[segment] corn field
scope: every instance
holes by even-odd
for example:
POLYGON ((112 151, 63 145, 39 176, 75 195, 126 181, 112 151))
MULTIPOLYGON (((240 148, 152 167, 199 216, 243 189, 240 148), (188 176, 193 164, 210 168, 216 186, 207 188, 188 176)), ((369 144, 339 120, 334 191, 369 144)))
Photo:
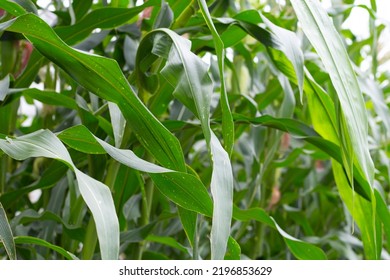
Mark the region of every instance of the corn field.
POLYGON ((390 191, 389 187, 390 163, 390 76, 385 39, 389 32, 390 21, 378 16, 378 1, 333 0, 329 6, 318 0, 214 0, 150 0, 146 1, 124 0, 0 0, 0 259, 50 260, 55 259, 221 260, 256 259, 287 260, 390 259, 390 191), (359 37, 343 25, 356 9, 368 14, 368 22, 359 22, 369 30, 369 37, 359 37), (26 107, 33 108, 32 116, 26 113, 26 107))

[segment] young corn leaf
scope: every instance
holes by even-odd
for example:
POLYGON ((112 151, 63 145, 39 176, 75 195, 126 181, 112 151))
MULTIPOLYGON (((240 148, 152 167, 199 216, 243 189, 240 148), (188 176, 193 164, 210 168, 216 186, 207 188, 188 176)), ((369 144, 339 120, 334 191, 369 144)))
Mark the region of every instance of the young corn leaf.
POLYGON ((14 260, 16 259, 16 254, 15 245, 12 232, 9 224, 7 218, 6 214, 3 207, 1 203, 0 204, 0 243, 4 243, 3 244, 8 255, 9 259, 14 260))
POLYGON ((56 159, 61 161, 68 165, 75 173, 79 189, 82 196, 91 211, 95 221, 100 247, 102 259, 118 259, 119 251, 119 226, 112 197, 110 191, 107 186, 83 173, 76 168, 68 152, 59 139, 51 132, 47 130, 41 130, 33 133, 15 138, 6 138, 6 140, 0 139, 0 149, 13 158, 17 160, 24 160, 31 157, 44 157, 56 159))

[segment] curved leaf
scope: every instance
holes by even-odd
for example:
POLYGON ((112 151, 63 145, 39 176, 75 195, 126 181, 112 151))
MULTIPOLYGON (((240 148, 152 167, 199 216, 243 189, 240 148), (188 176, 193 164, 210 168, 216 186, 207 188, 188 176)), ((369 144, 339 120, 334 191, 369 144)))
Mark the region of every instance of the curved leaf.
POLYGON ((116 62, 110 59, 80 52, 67 46, 43 20, 32 14, 27 14, 7 22, 0 24, 0 30, 8 29, 7 30, 24 34, 42 54, 57 64, 86 89, 107 100, 115 103, 118 105, 138 139, 151 154, 164 166, 178 170, 185 171, 184 157, 178 140, 152 115, 141 101, 137 97, 130 86, 116 62), (29 29, 24 28, 28 25, 29 29))
POLYGON ((45 157, 57 159, 65 163, 75 172, 80 192, 83 198, 91 211, 95 221, 100 245, 101 253, 103 259, 117 259, 119 252, 119 225, 111 193, 107 186, 83 173, 75 167, 68 152, 59 139, 51 132, 47 130, 42 130, 16 138, 6 138, 6 140, 0 139, 0 148, 11 157, 18 160, 24 160, 30 157, 45 157))
POLYGON ((64 257, 69 260, 78 260, 78 258, 71 253, 58 246, 52 244, 44 240, 35 237, 25 236, 18 236, 14 238, 15 243, 18 244, 32 244, 46 247, 55 251, 60 254, 64 257))
POLYGON ((237 220, 242 221, 246 221, 255 220, 264 223, 273 228, 276 229, 283 238, 286 244, 295 257, 302 260, 323 260, 327 259, 325 253, 319 248, 314 245, 295 238, 290 235, 283 230, 276 222, 273 218, 268 215, 263 209, 259 208, 252 208, 244 210, 234 207, 233 217, 237 220))
POLYGON ((72 147, 77 148, 83 152, 88 153, 107 152, 113 158, 119 162, 127 166, 140 171, 149 173, 156 185, 162 193, 174 202, 185 209, 197 212, 208 216, 212 216, 212 202, 206 189, 200 180, 194 176, 183 172, 177 172, 154 164, 144 160, 135 155, 131 150, 125 150, 116 148, 105 142, 93 135, 88 129, 83 126, 75 126, 60 133, 58 136, 64 142, 72 147), (89 145, 83 145, 85 139, 90 139, 89 145), (81 145, 76 143, 81 140, 81 145))
POLYGON ((228 153, 224 149, 210 127, 210 102, 213 88, 212 81, 208 73, 208 67, 201 59, 191 52, 191 42, 168 29, 157 29, 147 34, 141 42, 136 60, 137 70, 137 76, 141 84, 147 79, 143 69, 148 69, 153 61, 158 57, 165 60, 165 64, 160 73, 168 83, 169 83, 175 88, 173 95, 178 99, 199 118, 203 132, 211 157, 213 164, 213 168, 211 180, 211 190, 214 205, 213 209, 213 223, 211 233, 212 259, 223 259, 230 234, 230 227, 232 211, 233 183, 232 169, 228 153))

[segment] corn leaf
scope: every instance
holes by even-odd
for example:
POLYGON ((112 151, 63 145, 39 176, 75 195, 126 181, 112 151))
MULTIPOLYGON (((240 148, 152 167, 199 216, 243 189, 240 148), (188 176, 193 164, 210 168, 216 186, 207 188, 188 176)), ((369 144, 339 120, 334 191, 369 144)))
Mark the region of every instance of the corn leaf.
POLYGON ((230 234, 230 227, 232 211, 233 176, 229 156, 222 146, 210 127, 210 103, 212 91, 212 81, 208 73, 208 68, 202 60, 190 51, 191 43, 187 40, 168 29, 157 29, 146 35, 140 44, 139 51, 137 54, 137 77, 139 77, 139 81, 145 81, 146 75, 141 69, 148 69, 151 63, 158 57, 167 61, 160 72, 164 79, 168 82, 175 88, 173 95, 179 100, 193 113, 199 118, 206 143, 207 143, 213 164, 213 171, 211 179, 211 190, 213 198, 213 224, 211 232, 212 259, 223 259, 230 234))
POLYGON ((0 24, 0 30, 6 29, 10 31, 22 33, 28 38, 41 53, 58 65, 79 83, 84 87, 102 98, 117 104, 128 121, 140 141, 151 154, 164 166, 178 170, 185 170, 185 166, 180 144, 176 138, 152 115, 137 97, 126 80, 117 63, 110 59, 80 52, 67 46, 43 20, 32 14, 28 14, 19 17, 7 22, 0 24), (31 27, 28 29, 24 28, 27 24, 31 27))
POLYGON ((15 244, 13 239, 13 235, 9 224, 7 218, 6 214, 3 207, 1 203, 0 204, 0 242, 3 243, 9 258, 12 260, 16 260, 16 255, 15 244))
POLYGON ((101 250, 101 255, 103 259, 118 259, 119 251, 119 226, 111 194, 107 186, 83 173, 76 168, 68 152, 59 139, 51 132, 47 130, 42 130, 16 138, 6 138, 6 140, 0 139, 0 149, 13 158, 19 160, 24 160, 31 157, 44 157, 56 159, 65 163, 75 172, 80 192, 83 198, 91 211, 95 221, 101 250))

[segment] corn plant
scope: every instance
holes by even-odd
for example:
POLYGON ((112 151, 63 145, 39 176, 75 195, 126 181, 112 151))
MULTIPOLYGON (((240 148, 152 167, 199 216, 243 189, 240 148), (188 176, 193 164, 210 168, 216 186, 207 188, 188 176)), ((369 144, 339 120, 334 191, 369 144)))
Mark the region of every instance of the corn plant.
POLYGON ((1 61, 0 78, 0 258, 7 259, 368 259, 386 259, 390 257, 389 162, 390 113, 387 101, 390 90, 385 56, 380 56, 382 34, 388 23, 377 16, 375 0, 368 6, 355 4, 354 0, 336 1, 328 11, 318 0, 262 1, 151 0, 145 1, 119 0, 80 0, 64 1, 2 0, 0 4, 1 61), (362 40, 342 26, 354 9, 365 9, 369 15, 370 37, 362 40), (23 109, 27 103, 37 111, 29 118, 23 109))

